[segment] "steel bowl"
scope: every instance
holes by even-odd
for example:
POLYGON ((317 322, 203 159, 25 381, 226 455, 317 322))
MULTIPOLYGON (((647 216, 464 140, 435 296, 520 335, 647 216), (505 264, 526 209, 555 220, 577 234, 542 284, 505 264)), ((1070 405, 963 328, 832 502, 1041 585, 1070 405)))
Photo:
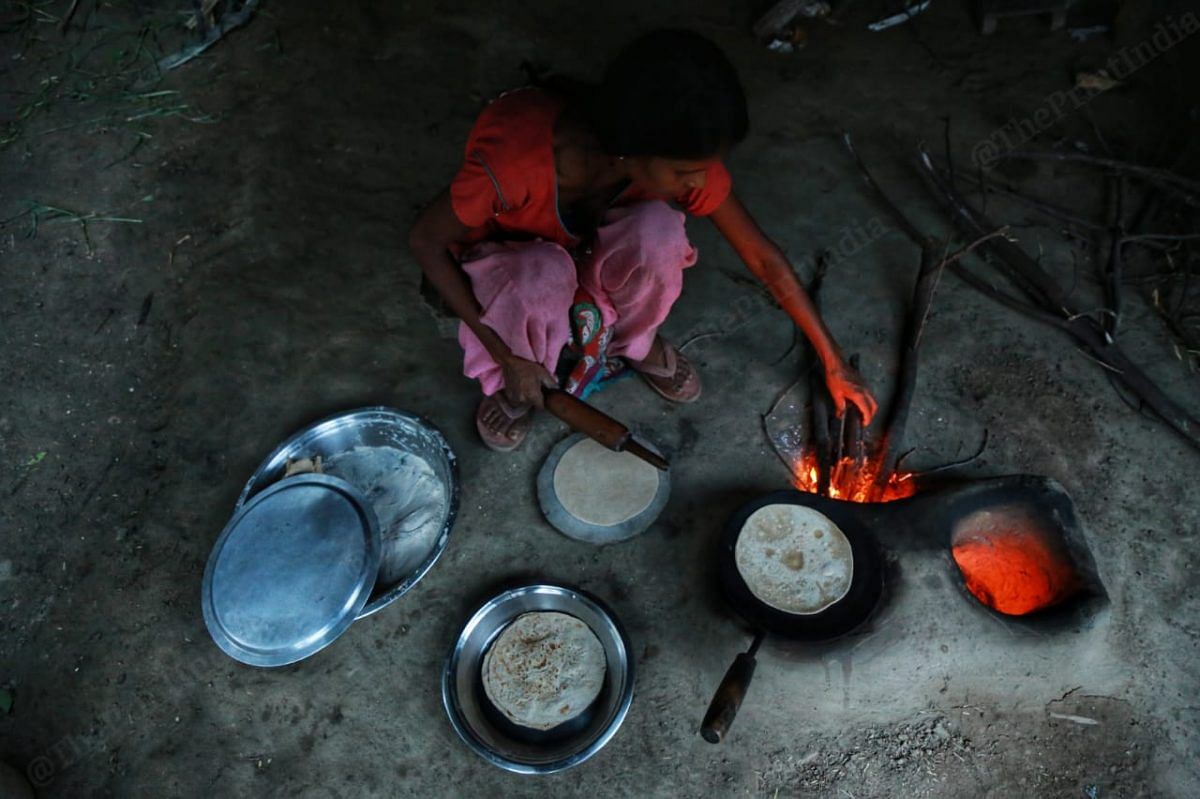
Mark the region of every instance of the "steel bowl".
POLYGON ((254 496, 283 477, 288 460, 321 456, 326 460, 358 446, 389 446, 421 457, 431 465, 445 489, 446 505, 444 521, 439 534, 432 544, 417 544, 406 556, 405 564, 411 564, 404 578, 390 585, 376 584, 366 604, 356 618, 363 618, 377 612, 410 590, 432 567, 444 550, 457 515, 460 497, 456 456, 440 431, 425 419, 393 408, 381 406, 359 409, 330 416, 296 433, 277 448, 261 463, 244 486, 235 508, 235 512, 254 496))
POLYGON ((454 730, 470 748, 495 766, 520 774, 548 774, 564 770, 585 762, 608 743, 622 723, 632 702, 634 669, 629 640, 613 613, 599 600, 579 590, 556 585, 538 584, 509 589, 484 603, 468 620, 450 652, 443 672, 442 687, 443 702, 454 730), (603 687, 595 702, 585 713, 582 722, 570 722, 548 731, 523 731, 499 717, 499 713, 489 705, 482 689, 482 664, 487 650, 508 624, 524 613, 541 611, 562 612, 586 622, 603 646, 607 668, 603 687))

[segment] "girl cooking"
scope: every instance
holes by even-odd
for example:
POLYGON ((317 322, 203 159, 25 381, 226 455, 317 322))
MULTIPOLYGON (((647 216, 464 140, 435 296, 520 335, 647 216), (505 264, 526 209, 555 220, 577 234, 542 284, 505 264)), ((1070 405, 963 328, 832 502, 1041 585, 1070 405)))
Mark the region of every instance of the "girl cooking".
POLYGON ((463 165, 451 183, 420 215, 410 234, 410 246, 426 277, 459 320, 465 375, 478 379, 484 393, 475 421, 485 445, 504 452, 517 448, 526 435, 545 388, 561 386, 580 396, 628 364, 656 392, 673 402, 693 402, 701 393, 700 378, 692 364, 657 332, 681 293, 683 274, 698 258, 685 233, 685 215, 708 217, 810 341, 824 366, 827 385, 839 415, 850 402, 869 424, 877 406, 866 385, 845 360, 781 250, 762 231, 734 193, 723 159, 748 131, 746 103, 736 72, 721 51, 707 39, 688 31, 660 30, 635 39, 609 64, 601 85, 523 89, 505 94, 483 110, 468 137, 463 165), (558 377, 566 346, 574 368, 558 377))

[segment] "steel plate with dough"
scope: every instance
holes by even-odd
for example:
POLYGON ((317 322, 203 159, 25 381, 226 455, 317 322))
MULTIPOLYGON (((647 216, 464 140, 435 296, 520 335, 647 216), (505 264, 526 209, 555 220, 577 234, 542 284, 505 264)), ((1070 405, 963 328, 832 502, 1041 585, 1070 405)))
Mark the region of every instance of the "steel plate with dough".
MULTIPOLYGON (((383 448, 393 450, 398 457, 413 456, 432 468, 435 484, 425 494, 436 497, 436 502, 416 503, 433 514, 399 513, 406 508, 396 500, 406 500, 404 495, 378 495, 378 480, 357 484, 355 474, 342 475, 370 500, 380 520, 388 520, 390 529, 380 530, 382 539, 393 539, 382 576, 390 579, 376 581, 366 604, 358 614, 359 618, 373 614, 405 594, 429 571, 445 549, 457 515, 460 494, 456 456, 443 435, 428 420, 401 410, 380 406, 363 408, 333 415, 304 428, 278 446, 259 466, 245 485, 237 504, 239 510, 254 497, 282 478, 290 461, 319 456, 336 471, 349 464, 343 459, 357 450, 379 453, 383 448), (410 535, 409 521, 419 522, 420 534, 410 535), (432 515, 434 524, 424 524, 432 515)), ((429 486, 429 475, 423 481, 429 486)))

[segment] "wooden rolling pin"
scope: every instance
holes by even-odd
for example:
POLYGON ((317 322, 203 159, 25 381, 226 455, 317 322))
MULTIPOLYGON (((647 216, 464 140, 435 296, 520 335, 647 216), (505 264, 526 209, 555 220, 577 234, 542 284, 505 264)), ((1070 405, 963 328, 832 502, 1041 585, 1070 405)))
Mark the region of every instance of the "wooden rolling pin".
POLYGON ((567 424, 573 429, 584 434, 613 451, 630 453, 661 470, 669 470, 669 462, 633 439, 631 431, 620 422, 572 395, 558 389, 547 389, 544 396, 546 410, 567 424))

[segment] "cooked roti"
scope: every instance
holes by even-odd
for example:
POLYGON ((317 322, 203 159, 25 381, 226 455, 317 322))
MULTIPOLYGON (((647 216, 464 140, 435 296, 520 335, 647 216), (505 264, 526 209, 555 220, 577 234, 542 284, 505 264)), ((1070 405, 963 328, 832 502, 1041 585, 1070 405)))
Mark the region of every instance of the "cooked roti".
POLYGON ((484 657, 482 668, 483 687, 490 702, 513 723, 536 730, 548 730, 574 718, 586 710, 598 696, 603 686, 606 672, 606 659, 603 646, 588 625, 573 616, 555 612, 533 612, 520 615, 500 634, 484 657))
POLYGON ((758 509, 745 522, 735 546, 735 562, 738 570, 753 595, 771 607, 789 613, 807 615, 818 613, 837 602, 848 593, 853 577, 853 556, 848 538, 829 518, 810 508, 789 504, 774 504, 758 509))
POLYGON ((566 511, 580 521, 600 526, 616 526, 633 518, 650 506, 658 490, 660 477, 656 468, 630 453, 612 451, 590 438, 584 438, 564 452, 554 470, 553 483, 555 495, 566 511))

